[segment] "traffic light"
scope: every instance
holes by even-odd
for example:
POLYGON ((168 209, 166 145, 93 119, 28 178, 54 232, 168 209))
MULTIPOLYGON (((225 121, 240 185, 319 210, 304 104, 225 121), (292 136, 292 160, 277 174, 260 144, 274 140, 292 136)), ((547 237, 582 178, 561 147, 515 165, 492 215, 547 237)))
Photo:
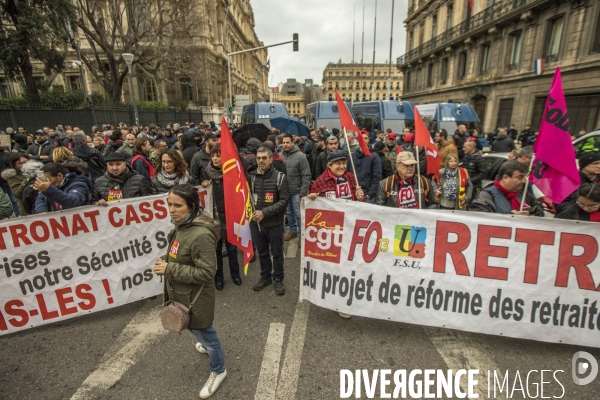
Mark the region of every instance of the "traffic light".
POLYGON ((232 99, 231 103, 232 107, 235 107, 236 105, 236 100, 234 95, 232 95, 232 99))
POLYGON ((295 33, 293 35, 293 51, 296 52, 298 51, 299 45, 298 39, 298 35, 299 34, 295 33))

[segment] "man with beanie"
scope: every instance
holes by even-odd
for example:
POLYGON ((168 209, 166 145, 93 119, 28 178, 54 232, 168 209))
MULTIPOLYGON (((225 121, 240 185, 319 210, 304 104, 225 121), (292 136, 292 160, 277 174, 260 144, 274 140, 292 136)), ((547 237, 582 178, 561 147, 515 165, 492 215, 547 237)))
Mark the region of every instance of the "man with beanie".
MULTIPOLYGON (((579 172, 581 185, 588 183, 594 183, 599 184, 600 172, 600 154, 594 153, 584 153, 579 159, 579 172)), ((576 202, 577 198, 577 189, 561 203, 555 206, 557 215, 576 202)))
POLYGON ((72 139, 74 146, 72 149, 73 154, 87 164, 87 167, 85 173, 90 175, 92 183, 99 177, 101 176, 106 168, 106 164, 103 156, 96 148, 88 146, 86 142, 86 135, 80 131, 72 135, 72 139))
POLYGON ((130 198, 146 196, 156 194, 154 189, 144 177, 131 169, 127 164, 124 155, 116 152, 108 155, 105 159, 107 165, 106 172, 95 181, 92 196, 92 201, 103 206, 107 206, 109 202, 130 198))
POLYGON ((45 164, 52 162, 52 153, 55 147, 52 145, 48 139, 48 133, 42 129, 38 129, 35 134, 36 141, 27 148, 26 154, 30 159, 34 159, 40 161, 45 164))
POLYGON ((195 130, 191 129, 194 133, 188 131, 181 136, 181 149, 183 157, 188 165, 191 165, 193 157, 199 150, 196 144, 195 138, 194 136, 195 130))

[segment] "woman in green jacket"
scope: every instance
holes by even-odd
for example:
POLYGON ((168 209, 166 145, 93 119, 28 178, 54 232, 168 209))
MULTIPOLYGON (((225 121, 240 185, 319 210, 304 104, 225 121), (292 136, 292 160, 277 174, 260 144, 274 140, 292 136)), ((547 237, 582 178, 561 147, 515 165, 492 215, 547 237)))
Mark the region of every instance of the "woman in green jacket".
POLYGON ((196 348, 200 353, 207 353, 210 358, 210 377, 199 393, 201 399, 206 399, 213 394, 227 375, 223 348, 219 337, 213 325, 215 305, 215 289, 214 278, 216 271, 216 244, 219 239, 219 223, 202 211, 197 190, 190 185, 175 185, 169 190, 168 203, 170 215, 175 228, 168 236, 169 243, 168 254, 155 262, 154 273, 165 276, 165 288, 164 295, 165 301, 173 300, 189 306, 199 290, 203 290, 191 310, 189 329, 197 339, 196 348))

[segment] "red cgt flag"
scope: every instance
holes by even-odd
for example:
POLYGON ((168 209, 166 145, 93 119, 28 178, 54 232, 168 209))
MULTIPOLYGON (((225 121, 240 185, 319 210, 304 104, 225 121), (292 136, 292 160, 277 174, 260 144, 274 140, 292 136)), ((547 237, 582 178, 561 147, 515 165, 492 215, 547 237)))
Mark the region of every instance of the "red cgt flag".
POLYGON ((247 275, 248 264, 254 254, 251 236, 250 223, 253 208, 250 197, 250 191, 244 171, 225 119, 223 117, 221 128, 221 151, 223 174, 223 187, 225 203, 225 208, 227 211, 226 225, 227 231, 227 240, 243 251, 244 258, 244 274, 247 275))
POLYGON ((363 154, 372 157, 372 155, 359 129, 356 125, 354 120, 344 101, 340 97, 338 92, 336 88, 335 92, 339 115, 342 128, 355 133, 355 135, 358 141, 363 154))
POLYGON ((427 160, 427 174, 433 174, 439 181, 440 159, 438 150, 425 124, 416 107, 414 109, 415 133, 415 146, 420 146, 425 147, 427 160))

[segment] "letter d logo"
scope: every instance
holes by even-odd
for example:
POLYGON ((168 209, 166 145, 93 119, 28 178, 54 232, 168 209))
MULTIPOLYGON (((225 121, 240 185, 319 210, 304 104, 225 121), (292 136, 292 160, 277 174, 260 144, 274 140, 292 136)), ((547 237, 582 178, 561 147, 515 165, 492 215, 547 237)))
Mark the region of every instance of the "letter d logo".
POLYGON ((590 354, 583 351, 581 351, 574 354, 572 361, 572 377, 575 384, 583 386, 588 384, 592 382, 596 377, 598 373, 598 364, 596 359, 590 354), (590 371, 589 375, 585 378, 579 378, 577 375, 578 373, 582 375, 585 374, 589 369, 590 371), (578 359, 581 358, 587 360, 587 362, 582 362, 578 363, 578 359))

